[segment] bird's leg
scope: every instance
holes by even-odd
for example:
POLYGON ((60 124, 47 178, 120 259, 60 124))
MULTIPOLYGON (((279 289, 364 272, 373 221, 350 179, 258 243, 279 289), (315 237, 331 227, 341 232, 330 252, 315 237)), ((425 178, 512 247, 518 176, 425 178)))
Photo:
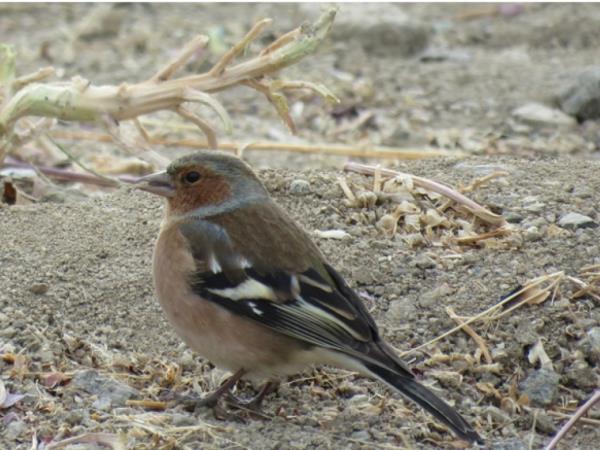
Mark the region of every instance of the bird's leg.
POLYGON ((274 392, 278 389, 279 385, 279 381, 268 381, 262 385, 258 393, 254 397, 249 400, 242 400, 232 395, 229 399, 232 406, 237 407, 244 409, 258 410, 266 396, 274 392))
POLYGON ((246 373, 244 369, 240 369, 225 381, 219 388, 200 399, 195 398, 191 398, 188 396, 178 399, 175 404, 183 404, 185 409, 191 411, 196 411, 201 408, 205 407, 212 408, 216 407, 220 398, 224 396, 231 396, 230 389, 239 381, 242 376, 246 373))
POLYGON ((229 378, 216 390, 197 401, 195 410, 205 407, 214 408, 217 404, 219 400, 222 396, 227 396, 231 395, 230 391, 236 384, 246 372, 243 368, 237 371, 229 378))
POLYGON ((258 409, 261 405, 265 397, 270 394, 277 391, 279 385, 279 381, 268 381, 263 384, 256 396, 251 399, 246 403, 246 407, 253 409, 258 409))

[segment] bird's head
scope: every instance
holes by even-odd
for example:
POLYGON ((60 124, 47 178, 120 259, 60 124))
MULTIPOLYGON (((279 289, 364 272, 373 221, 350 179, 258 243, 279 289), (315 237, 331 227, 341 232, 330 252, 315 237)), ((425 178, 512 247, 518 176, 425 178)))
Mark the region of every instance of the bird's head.
POLYGON ((159 195, 164 196, 167 200, 169 214, 184 215, 190 213, 207 216, 218 213, 241 206, 250 202, 268 198, 268 193, 260 181, 248 165, 235 156, 217 151, 200 151, 174 160, 164 171, 143 177, 137 183, 137 188, 159 195))

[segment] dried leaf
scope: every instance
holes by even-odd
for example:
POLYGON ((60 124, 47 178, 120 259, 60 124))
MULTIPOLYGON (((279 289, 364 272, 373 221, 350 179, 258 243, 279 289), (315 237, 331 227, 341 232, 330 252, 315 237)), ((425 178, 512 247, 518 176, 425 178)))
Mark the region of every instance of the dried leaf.
POLYGON ((542 369, 550 370, 554 370, 552 362, 545 351, 541 338, 536 343, 530 350, 528 354, 528 359, 531 364, 535 364, 539 361, 542 369))
POLYGON ((22 394, 11 394, 4 384, 2 380, 0 380, 0 409, 6 409, 12 406, 19 401, 23 399, 26 396, 22 394))
POLYGON ((550 290, 537 287, 539 286, 533 286, 523 291, 519 296, 519 300, 532 305, 537 305, 543 303, 547 299, 550 294, 550 290))
POLYGON ((59 385, 64 384, 68 382, 72 379, 72 375, 67 374, 60 372, 49 372, 51 373, 42 374, 41 376, 42 384, 49 388, 53 388, 59 385))
POLYGON ((408 214, 403 217, 405 229, 410 232, 419 232, 421 228, 420 223, 420 215, 418 214, 408 214))

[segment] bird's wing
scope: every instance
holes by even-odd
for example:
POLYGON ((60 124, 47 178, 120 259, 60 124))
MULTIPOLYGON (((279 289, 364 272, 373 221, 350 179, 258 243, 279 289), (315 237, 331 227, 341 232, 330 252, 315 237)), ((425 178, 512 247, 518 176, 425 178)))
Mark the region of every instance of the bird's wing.
POLYGON ((380 341, 375 323, 357 295, 345 283, 340 275, 325 262, 319 251, 307 235, 290 220, 275 204, 250 207, 212 219, 183 222, 179 228, 188 242, 196 260, 197 271, 189 276, 190 288, 198 295, 236 314, 250 319, 281 333, 311 344, 351 354, 374 363, 389 366, 389 357, 382 358, 380 345, 372 345, 380 341))

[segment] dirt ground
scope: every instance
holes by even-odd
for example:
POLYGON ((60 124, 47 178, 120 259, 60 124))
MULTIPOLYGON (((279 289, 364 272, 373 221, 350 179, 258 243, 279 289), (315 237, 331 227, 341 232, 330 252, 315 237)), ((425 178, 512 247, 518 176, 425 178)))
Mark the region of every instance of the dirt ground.
MULTIPOLYGON (((352 187, 373 185, 368 177, 344 174, 341 169, 348 158, 275 152, 245 152, 276 200, 314 236, 320 248, 363 298, 387 340, 401 352, 413 349, 457 325, 445 310, 451 306, 460 316, 472 316, 490 307, 515 288, 533 278, 558 272, 583 280, 582 268, 600 264, 600 211, 600 120, 556 124, 519 118, 512 111, 532 101, 555 107, 555 97, 598 57, 600 6, 592 4, 495 6, 491 5, 389 4, 370 11, 365 5, 342 5, 333 34, 320 51, 285 72, 286 77, 324 82, 343 102, 335 107, 299 94, 291 102, 299 133, 292 138, 262 97, 241 87, 218 95, 236 122, 231 140, 242 142, 257 140, 446 149, 462 156, 418 161, 383 161, 386 166, 458 187, 497 170, 507 173, 470 192, 469 197, 509 220, 510 234, 474 245, 460 245, 433 239, 411 244, 402 225, 394 237, 385 236, 376 224, 392 208, 388 202, 358 208, 348 205, 337 178, 345 175, 352 187), (365 32, 360 15, 404 20, 407 26, 365 32), (342 240, 319 238, 315 230, 344 230, 349 236, 342 240), (291 185, 300 179, 311 185, 302 196, 291 185), (587 222, 565 223, 568 213, 585 215, 587 222), (394 31, 403 44, 376 36, 394 31)), ((460 448, 460 444, 431 418, 376 382, 332 368, 313 370, 285 380, 276 394, 270 395, 261 416, 217 420, 210 411, 195 416, 179 407, 156 411, 127 400, 166 400, 173 394, 200 393, 219 385, 225 375, 185 347, 167 324, 152 293, 151 250, 163 212, 160 199, 132 190, 99 191, 76 185, 59 200, 17 206, 0 205, 0 378, 9 391, 26 397, 0 412, 0 449, 30 449, 88 433, 110 433, 131 449, 270 448, 460 448)), ((496 320, 471 325, 487 344, 492 361, 487 364, 474 340, 460 331, 404 357, 424 381, 459 410, 486 440, 486 447, 500 449, 542 448, 580 404, 600 386, 600 306, 597 295, 574 295, 580 287, 564 278, 552 299, 521 307, 496 320)), ((78 74, 100 84, 147 79, 194 34, 210 31, 229 46, 260 17, 275 19, 262 44, 318 14, 319 5, 194 5, 124 4, 114 7, 97 28, 82 25, 91 5, 0 5, 0 41, 16 46, 20 74, 52 64, 64 80, 78 74)), ((558 444, 562 449, 593 449, 600 438, 599 405, 558 444)), ((69 141, 84 161, 96 153, 121 154, 112 145, 69 141)), ((106 448, 94 442, 60 446, 72 450, 106 448)), ((219 56, 212 54, 186 71, 203 70, 219 56)), ((170 159, 190 149, 156 149, 170 159)))

